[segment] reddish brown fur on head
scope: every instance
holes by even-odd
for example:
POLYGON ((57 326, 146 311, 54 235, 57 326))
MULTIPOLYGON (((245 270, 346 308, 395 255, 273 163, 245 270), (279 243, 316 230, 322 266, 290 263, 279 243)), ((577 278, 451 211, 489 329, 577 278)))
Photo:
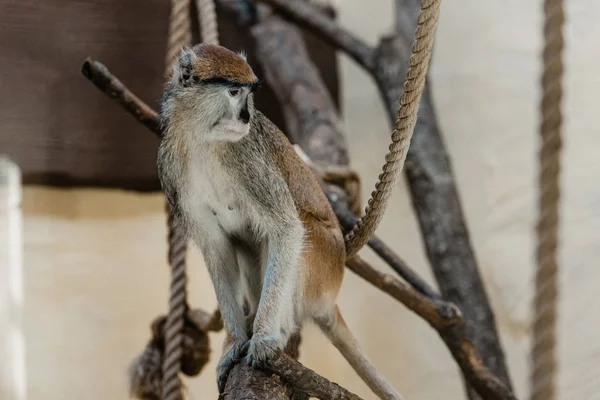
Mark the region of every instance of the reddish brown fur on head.
POLYGON ((198 56, 194 61, 194 74, 202 80, 208 80, 218 78, 229 80, 241 84, 251 84, 256 82, 257 78, 248 64, 240 55, 222 46, 206 44, 198 44, 192 50, 198 56))

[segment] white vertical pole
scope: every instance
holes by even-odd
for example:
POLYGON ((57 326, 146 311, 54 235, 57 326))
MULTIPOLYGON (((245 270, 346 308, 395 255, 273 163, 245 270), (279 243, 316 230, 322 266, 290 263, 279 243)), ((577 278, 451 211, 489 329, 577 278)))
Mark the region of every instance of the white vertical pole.
POLYGON ((23 253, 21 199, 21 176, 19 168, 7 158, 0 155, 0 399, 13 400, 26 400, 25 345, 22 325, 23 285, 22 257, 23 253))

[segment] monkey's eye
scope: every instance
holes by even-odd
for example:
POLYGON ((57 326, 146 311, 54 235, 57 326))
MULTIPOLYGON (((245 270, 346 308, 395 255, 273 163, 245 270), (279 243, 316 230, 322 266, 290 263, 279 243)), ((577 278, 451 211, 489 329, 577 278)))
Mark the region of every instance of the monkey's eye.
POLYGON ((229 89, 229 94, 233 97, 235 97, 239 95, 240 91, 240 89, 235 88, 233 89, 229 89))

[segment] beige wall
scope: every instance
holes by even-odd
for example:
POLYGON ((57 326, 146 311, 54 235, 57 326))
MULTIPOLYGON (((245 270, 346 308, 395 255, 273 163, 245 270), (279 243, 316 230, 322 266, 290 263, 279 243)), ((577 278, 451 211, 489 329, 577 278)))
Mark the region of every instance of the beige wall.
MULTIPOLYGON (((481 270, 496 314, 517 394, 524 399, 527 391, 527 361, 534 240, 532 235, 535 216, 535 164, 541 10, 541 0, 445 0, 443 4, 432 71, 433 91, 441 126, 451 157, 481 270)), ((162 196, 95 190, 54 190, 30 186, 24 191, 25 273, 28 390, 30 399, 126 399, 126 368, 148 339, 148 322, 166 308, 168 274, 166 264, 165 222, 162 196)), ((560 398, 571 400, 600 400, 600 345, 597 340, 600 314, 590 310, 597 297, 600 248, 597 243, 600 168, 594 157, 600 144, 597 125, 600 58, 600 3, 593 0, 568 1, 566 116, 563 187, 565 191, 562 212, 560 351, 561 365, 560 398)), ((431 328, 394 301, 348 274, 339 299, 349 324, 369 357, 409 400, 463 399, 461 382, 453 361, 431 328)), ((341 55, 344 119, 350 140, 352 162, 364 179, 364 197, 370 192, 385 150, 389 127, 371 79, 341 55)), ((432 283, 406 189, 400 184, 393 196, 393 204, 378 233, 432 283)), ((369 400, 374 397, 330 344, 312 327, 306 328, 300 361, 369 400)), ((391 1, 342 0, 340 21, 372 43, 391 26, 391 1)), ((192 303, 212 310, 216 301, 199 253, 194 249, 190 253, 192 303)), ((187 381, 191 399, 216 398, 214 369, 222 334, 212 336, 214 359, 199 378, 187 381)), ((385 269, 369 251, 364 251, 365 257, 385 269)))

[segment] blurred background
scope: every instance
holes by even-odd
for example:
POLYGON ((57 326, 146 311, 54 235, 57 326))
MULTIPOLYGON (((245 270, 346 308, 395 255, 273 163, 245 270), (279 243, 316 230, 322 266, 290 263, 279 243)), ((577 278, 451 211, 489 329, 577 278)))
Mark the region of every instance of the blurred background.
MULTIPOLYGON (((156 315, 166 312, 169 272, 166 262, 166 221, 163 195, 156 190, 155 163, 157 139, 85 80, 78 71, 86 56, 96 56, 150 105, 155 105, 161 89, 168 16, 168 1, 55 1, 49 4, 28 0, 17 2, 0 0, 0 56, 4 65, 0 70, 0 154, 6 154, 30 174, 22 192, 24 327, 28 399, 127 399, 126 368, 149 339, 149 324, 156 315), (99 177, 94 170, 99 164, 111 166, 99 177), (66 104, 54 104, 55 93, 60 93, 66 104), (72 86, 61 81, 66 74, 72 76, 72 86), (89 26, 88 37, 74 35, 89 26), (41 172, 53 169, 54 180, 41 172), (73 183, 95 186, 73 189, 73 183), (106 124, 120 127, 111 133, 106 124), (75 140, 73 132, 81 133, 82 140, 75 140)), ((528 361, 536 207, 537 139, 542 11, 542 0, 443 0, 430 76, 439 125, 448 149, 480 270, 492 305, 517 396, 524 399, 528 392, 528 361)), ((598 233, 600 226, 600 161, 596 158, 600 143, 598 123, 600 82, 600 3, 594 0, 567 1, 565 111, 561 217, 559 355, 559 399, 600 400, 600 313, 594 311, 600 279, 598 233)), ((433 329, 401 305, 348 272, 338 301, 347 321, 369 358, 409 400, 464 399, 461 379, 453 359, 433 329)), ((336 74, 326 77, 329 87, 339 91, 339 101, 352 163, 363 179, 363 199, 370 194, 387 148, 390 126, 372 79, 344 55, 337 54, 336 74)), ((404 181, 395 189, 389 210, 377 233, 413 267, 434 285, 404 181)), ((368 400, 375 397, 316 328, 306 326, 299 361, 368 400)), ((373 45, 392 28, 393 1, 338 0, 336 4, 339 22, 373 45)), ((191 304, 211 311, 217 304, 201 255, 193 246, 189 252, 191 304)), ((217 398, 214 372, 223 334, 212 334, 212 360, 199 377, 185 380, 190 399, 217 398)), ((382 270, 388 270, 369 250, 363 250, 364 257, 382 270)))

